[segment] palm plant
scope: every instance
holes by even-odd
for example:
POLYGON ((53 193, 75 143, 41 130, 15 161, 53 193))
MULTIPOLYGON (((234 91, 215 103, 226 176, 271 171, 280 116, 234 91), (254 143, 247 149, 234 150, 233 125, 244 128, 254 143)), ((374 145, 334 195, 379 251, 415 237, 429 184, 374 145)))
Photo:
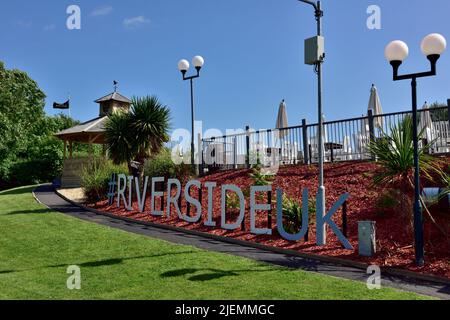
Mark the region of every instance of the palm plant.
POLYGON ((131 173, 131 162, 134 158, 137 152, 136 144, 130 128, 132 124, 132 117, 130 114, 123 112, 115 112, 109 116, 105 124, 105 138, 111 158, 115 164, 127 163, 128 167, 131 173))
MULTIPOLYGON (((391 184, 397 182, 404 182, 405 179, 412 182, 411 178, 414 172, 413 126, 412 119, 410 116, 406 116, 403 120, 396 125, 391 126, 391 136, 382 131, 382 137, 371 142, 368 147, 369 151, 376 156, 378 163, 382 166, 383 170, 374 176, 374 180, 375 184, 391 184)), ((440 165, 440 161, 426 153, 432 143, 431 141, 428 145, 424 145, 419 148, 419 162, 422 175, 426 178, 431 179, 434 174, 442 175, 442 171, 440 165)), ((424 135, 424 128, 419 134, 419 141, 424 135)))
MULTIPOLYGON (((444 185, 444 187, 442 191, 441 190, 440 198, 446 198, 448 199, 450 192, 450 174, 444 173, 442 178, 444 185)), ((449 173, 450 171, 450 166, 449 168, 449 173)))
MULTIPOLYGON (((382 168, 374 177, 374 183, 377 185, 390 186, 401 190, 402 196, 400 200, 402 212, 409 212, 406 207, 411 205, 411 201, 414 188, 413 178, 414 172, 413 124, 411 116, 406 116, 402 121, 395 125, 391 126, 391 134, 389 135, 382 131, 382 137, 371 142, 368 147, 368 151, 372 153, 377 159, 382 168)), ((434 176, 442 176, 441 161, 425 153, 433 142, 432 140, 428 145, 422 145, 419 149, 419 162, 422 176, 427 179, 432 180, 434 176)), ((423 140, 425 128, 418 134, 419 140, 423 140)), ((430 217, 434 221, 423 200, 422 204, 430 217)))
POLYGON ((146 96, 141 98, 133 97, 132 110, 131 109, 132 123, 132 131, 135 136, 135 141, 137 149, 137 156, 136 160, 141 163, 152 156, 158 154, 164 145, 169 139, 168 132, 170 125, 170 111, 168 107, 161 104, 156 96, 146 96))
POLYGON ((115 112, 109 116, 109 118, 105 125, 105 131, 106 141, 110 155, 115 164, 127 162, 131 174, 132 171, 131 164, 134 159, 143 165, 146 160, 160 152, 164 145, 169 139, 168 135, 170 116, 170 112, 169 108, 161 104, 156 96, 146 96, 141 98, 133 97, 132 102, 131 113, 119 112, 115 112))

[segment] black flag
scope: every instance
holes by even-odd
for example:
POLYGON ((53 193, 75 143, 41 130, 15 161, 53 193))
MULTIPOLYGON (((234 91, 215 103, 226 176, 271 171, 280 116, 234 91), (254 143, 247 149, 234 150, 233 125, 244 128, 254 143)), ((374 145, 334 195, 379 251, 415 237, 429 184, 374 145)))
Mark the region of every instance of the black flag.
POLYGON ((70 107, 70 100, 66 101, 65 103, 61 104, 54 102, 53 104, 53 108, 56 109, 69 109, 70 107))

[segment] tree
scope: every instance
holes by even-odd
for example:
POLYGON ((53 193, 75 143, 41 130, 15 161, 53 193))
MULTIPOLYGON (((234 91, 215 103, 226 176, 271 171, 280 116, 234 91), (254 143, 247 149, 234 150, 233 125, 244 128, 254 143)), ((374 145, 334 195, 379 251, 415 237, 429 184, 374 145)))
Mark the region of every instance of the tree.
POLYGON ((132 122, 132 115, 121 111, 117 111, 110 115, 105 124, 105 138, 111 158, 115 164, 127 163, 130 173, 131 171, 131 162, 137 153, 136 144, 131 130, 132 122))
POLYGON ((147 96, 142 98, 133 97, 132 107, 130 113, 116 112, 111 115, 105 125, 105 134, 108 147, 112 160, 117 164, 126 162, 131 172, 131 162, 134 160, 142 164, 148 159, 158 154, 163 147, 164 143, 168 141, 168 132, 170 125, 170 111, 168 107, 161 104, 156 96, 147 96))
POLYGON ((165 143, 169 141, 168 131, 170 126, 170 111, 167 106, 162 105, 156 96, 148 96, 141 98, 133 97, 132 112, 132 123, 133 132, 136 137, 137 148, 138 152, 136 160, 142 164, 150 157, 159 153, 165 143))
POLYGON ((71 118, 62 114, 52 117, 46 116, 44 112, 45 95, 34 80, 29 77, 25 72, 18 70, 6 70, 0 61, 0 188, 50 181, 61 174, 63 162, 63 143, 54 137, 54 133, 71 127, 79 123, 71 118))
POLYGON ((8 181, 10 177, 10 170, 12 166, 18 159, 27 158, 27 149, 30 144, 36 137, 41 135, 42 125, 45 118, 44 108, 45 102, 45 95, 38 86, 36 82, 29 77, 25 72, 18 70, 6 70, 3 63, 0 61, 0 181, 8 181))

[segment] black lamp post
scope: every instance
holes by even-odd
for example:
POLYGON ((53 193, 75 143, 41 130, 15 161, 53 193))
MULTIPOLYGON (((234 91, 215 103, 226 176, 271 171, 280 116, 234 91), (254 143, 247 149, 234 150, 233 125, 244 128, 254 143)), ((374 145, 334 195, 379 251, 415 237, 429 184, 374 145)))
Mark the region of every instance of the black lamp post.
POLYGON ((446 40, 441 34, 431 34, 423 39, 421 46, 422 52, 430 62, 431 66, 431 71, 425 72, 402 75, 398 74, 399 68, 408 55, 409 51, 408 46, 403 42, 398 40, 389 43, 385 50, 385 55, 387 59, 393 67, 394 81, 411 79, 412 92, 413 132, 414 158, 414 165, 415 169, 414 180, 415 184, 414 201, 414 223, 415 245, 415 253, 416 263, 419 267, 424 265, 424 251, 423 228, 423 221, 422 208, 420 198, 421 194, 420 189, 420 173, 419 158, 418 135, 417 100, 417 78, 436 76, 436 65, 439 58, 446 48, 446 40))
POLYGON ((195 125, 194 108, 194 96, 193 83, 193 79, 200 77, 200 71, 204 64, 204 59, 200 56, 195 56, 192 61, 192 65, 193 64, 197 72, 197 74, 193 76, 186 77, 186 74, 190 66, 188 61, 184 59, 178 63, 178 67, 183 76, 183 80, 187 81, 188 80, 190 81, 191 103, 191 164, 193 172, 198 173, 197 167, 195 163, 195 134, 194 130, 195 125))

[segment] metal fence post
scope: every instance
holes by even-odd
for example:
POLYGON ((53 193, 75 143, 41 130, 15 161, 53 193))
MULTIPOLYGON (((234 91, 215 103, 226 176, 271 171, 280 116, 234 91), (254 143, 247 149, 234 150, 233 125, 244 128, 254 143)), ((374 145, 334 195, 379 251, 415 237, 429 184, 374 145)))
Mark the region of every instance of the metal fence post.
POLYGON ((227 153, 227 147, 226 142, 227 136, 223 136, 223 153, 222 157, 223 161, 223 165, 226 169, 228 164, 227 153))
POLYGON ((448 115, 449 129, 450 131, 450 99, 448 99, 447 102, 447 109, 448 115))
POLYGON ((309 163, 309 146, 308 141, 307 124, 306 119, 303 119, 302 122, 302 136, 303 142, 304 158, 304 162, 307 166, 309 163))
POLYGON ((237 169, 237 137, 235 136, 233 140, 233 157, 234 169, 237 169))
MULTIPOLYGON (((370 136, 370 141, 371 143, 375 141, 375 132, 374 119, 373 112, 374 111, 370 110, 368 112, 368 117, 370 136)), ((371 157, 374 162, 376 159, 375 155, 373 154, 372 153, 371 157)))
POLYGON ((203 147, 203 141, 202 136, 199 132, 198 137, 198 156, 197 158, 199 163, 198 164, 198 171, 200 176, 203 176, 204 174, 204 166, 203 147))
POLYGON ((248 126, 246 126, 246 166, 248 170, 250 167, 250 127, 248 126))
POLYGON ((268 229, 272 230, 272 191, 269 191, 268 194, 268 204, 270 207, 269 211, 268 212, 268 229))

